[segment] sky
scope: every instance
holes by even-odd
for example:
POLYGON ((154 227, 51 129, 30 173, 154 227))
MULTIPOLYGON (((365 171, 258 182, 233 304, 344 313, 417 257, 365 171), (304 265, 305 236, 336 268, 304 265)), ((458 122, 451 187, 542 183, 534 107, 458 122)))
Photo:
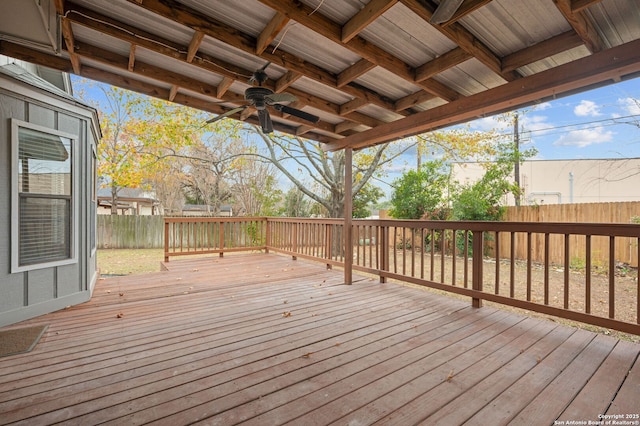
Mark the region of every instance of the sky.
MULTIPOLYGON (((520 139, 523 147, 535 147, 538 152, 536 159, 550 160, 573 159, 633 158, 640 157, 640 78, 635 79, 537 105, 520 111, 520 139)), ((472 130, 486 130, 503 128, 504 132, 513 134, 512 125, 499 123, 494 116, 470 122, 472 130)))

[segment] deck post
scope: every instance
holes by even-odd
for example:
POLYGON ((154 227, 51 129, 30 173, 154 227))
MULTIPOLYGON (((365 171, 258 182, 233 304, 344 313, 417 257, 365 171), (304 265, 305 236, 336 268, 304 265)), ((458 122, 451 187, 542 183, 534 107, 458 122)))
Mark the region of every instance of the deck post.
MULTIPOLYGON (((473 252, 472 257, 472 289, 478 291, 483 291, 483 231, 473 231, 472 248, 473 252)), ((482 299, 478 298, 472 298, 472 305, 474 308, 478 308, 482 307, 482 299)))
POLYGON ((344 268, 344 275, 345 284, 352 284, 353 253, 352 206, 353 208, 352 191, 352 148, 345 148, 344 195, 344 245, 345 249, 344 268))

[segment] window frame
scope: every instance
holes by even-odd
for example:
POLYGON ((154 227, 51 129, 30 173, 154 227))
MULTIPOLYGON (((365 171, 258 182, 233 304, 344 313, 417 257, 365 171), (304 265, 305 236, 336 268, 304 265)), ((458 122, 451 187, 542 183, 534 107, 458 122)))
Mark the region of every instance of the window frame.
MULTIPOLYGON (((11 273, 16 273, 78 263, 78 220, 76 211, 78 192, 76 184, 78 180, 76 175, 78 171, 77 162, 77 148, 78 136, 47 127, 11 118, 11 250, 11 273), (70 165, 71 171, 69 205, 69 258, 52 261, 44 261, 20 266, 19 252, 20 232, 20 212, 19 163, 19 128, 33 130, 57 137, 62 137, 70 140, 70 154, 71 158, 70 165)), ((41 193, 40 197, 36 196, 33 198, 43 198, 41 193)), ((56 199, 64 197, 51 197, 56 199)))

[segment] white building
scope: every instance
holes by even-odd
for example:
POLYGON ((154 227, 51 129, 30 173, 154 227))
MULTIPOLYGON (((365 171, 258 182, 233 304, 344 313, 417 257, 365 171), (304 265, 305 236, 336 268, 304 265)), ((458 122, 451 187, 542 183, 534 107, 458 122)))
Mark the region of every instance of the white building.
MULTIPOLYGON (((535 160, 525 161, 520 167, 520 185, 522 189, 522 205, 534 205, 580 203, 633 201, 640 201, 640 158, 631 158, 627 159, 591 159, 569 160, 535 160)), ((457 163, 453 165, 452 179, 461 183, 471 183, 482 177, 484 170, 481 163, 457 163)), ((506 198, 506 205, 515 205, 515 199, 511 195, 506 198)))

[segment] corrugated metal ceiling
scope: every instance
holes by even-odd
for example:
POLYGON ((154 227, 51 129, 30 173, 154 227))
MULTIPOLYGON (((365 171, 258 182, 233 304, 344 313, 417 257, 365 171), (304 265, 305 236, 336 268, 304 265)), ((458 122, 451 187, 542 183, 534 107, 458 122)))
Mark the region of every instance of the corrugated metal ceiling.
POLYGON ((640 73, 640 1, 629 0, 465 0, 449 22, 432 24, 429 17, 444 0, 172 0, 57 0, 66 46, 60 57, 49 50, 16 43, 15 39, 0 41, 0 53, 86 76, 101 76, 106 81, 151 94, 157 86, 161 95, 220 115, 242 104, 251 74, 269 62, 267 87, 276 92, 292 92, 299 100, 290 106, 320 117, 318 124, 271 110, 275 129, 326 142, 329 150, 350 146, 358 148, 466 120, 476 116, 524 105, 585 87, 634 77, 640 73))

